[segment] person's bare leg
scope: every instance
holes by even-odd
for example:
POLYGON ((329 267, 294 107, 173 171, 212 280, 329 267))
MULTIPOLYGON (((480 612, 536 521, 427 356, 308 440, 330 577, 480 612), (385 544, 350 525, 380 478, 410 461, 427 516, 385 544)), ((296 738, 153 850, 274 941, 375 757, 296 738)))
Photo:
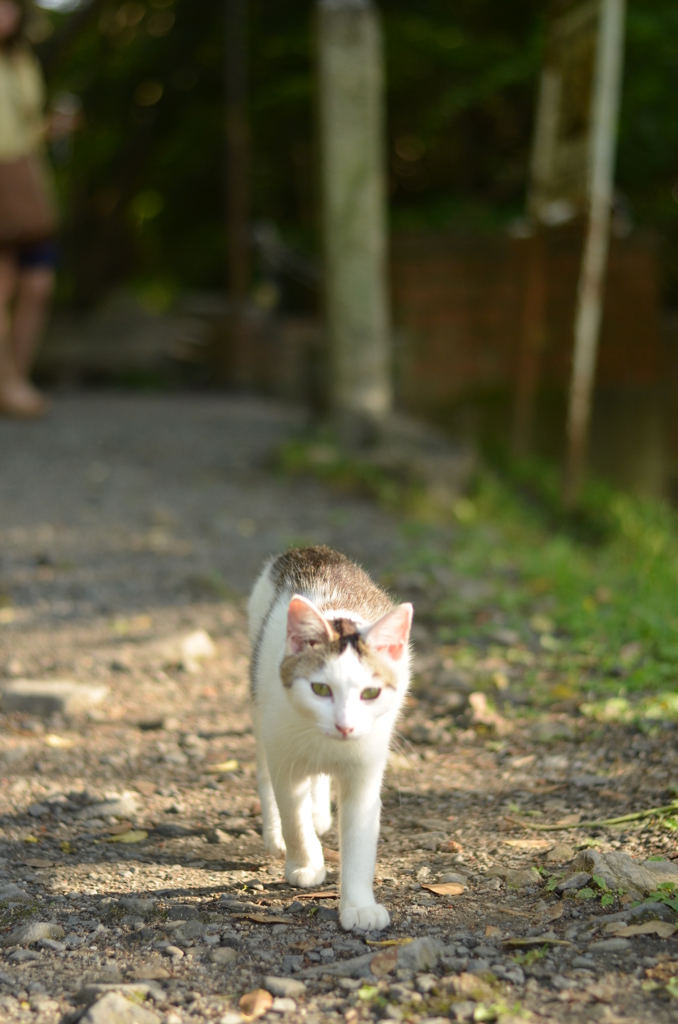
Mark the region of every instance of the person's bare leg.
POLYGON ((19 270, 11 333, 14 361, 21 376, 28 380, 35 358, 47 317, 55 282, 55 274, 53 269, 47 265, 19 270))
POLYGON ((12 333, 11 302, 17 287, 18 271, 13 255, 6 253, 0 253, 0 414, 30 417, 42 415, 46 408, 46 403, 39 393, 19 370, 15 362, 12 333))

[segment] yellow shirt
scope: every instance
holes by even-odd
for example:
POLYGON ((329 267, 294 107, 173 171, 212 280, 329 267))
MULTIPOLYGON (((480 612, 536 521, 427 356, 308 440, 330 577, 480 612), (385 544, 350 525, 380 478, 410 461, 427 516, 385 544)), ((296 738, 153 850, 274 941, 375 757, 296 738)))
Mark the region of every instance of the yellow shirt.
POLYGON ((18 48, 8 51, 0 51, 0 161, 12 161, 41 149, 44 137, 45 123, 43 114, 45 103, 45 87, 40 65, 29 50, 18 48))

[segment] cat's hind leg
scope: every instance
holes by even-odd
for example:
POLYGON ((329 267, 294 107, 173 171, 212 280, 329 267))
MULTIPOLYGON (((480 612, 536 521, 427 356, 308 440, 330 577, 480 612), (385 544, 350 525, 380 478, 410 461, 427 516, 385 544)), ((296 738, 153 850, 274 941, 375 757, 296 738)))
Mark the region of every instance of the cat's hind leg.
POLYGON ((281 858, 285 857, 286 849, 283 836, 280 816, 270 775, 267 758, 260 740, 257 744, 257 786, 262 808, 263 830, 262 830, 265 849, 271 855, 281 858))
POLYGON ((311 785, 312 789, 313 817, 313 823, 316 833, 319 837, 324 834, 330 829, 332 822, 330 796, 330 776, 321 774, 313 777, 311 785))

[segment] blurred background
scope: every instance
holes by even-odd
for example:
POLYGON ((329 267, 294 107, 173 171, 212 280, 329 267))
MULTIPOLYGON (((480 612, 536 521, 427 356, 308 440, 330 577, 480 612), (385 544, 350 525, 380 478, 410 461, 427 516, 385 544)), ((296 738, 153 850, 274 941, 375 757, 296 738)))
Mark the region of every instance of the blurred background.
MULTIPOLYGON (((309 405, 321 414, 328 401, 321 233, 316 24, 310 0, 249 0, 239 37, 233 0, 89 0, 43 0, 31 31, 53 102, 80 111, 80 130, 51 147, 63 216, 63 252, 55 310, 36 370, 37 381, 50 387, 221 388, 267 394, 309 405), (247 266, 239 284, 228 271, 234 200, 226 130, 228 97, 242 100, 247 140, 244 165, 247 266), (237 323, 247 325, 248 365, 239 360, 237 323)), ((544 55, 547 5, 539 0, 419 0, 380 0, 384 38, 390 295, 394 347, 396 406, 479 443, 492 458, 501 459, 511 420, 529 273, 531 226, 525 214, 537 86, 544 55)), ((678 8, 668 0, 629 0, 611 246, 598 365, 590 457, 595 472, 621 487, 650 496, 678 497, 678 208, 678 8)), ((546 309, 531 456, 561 460, 583 226, 576 218, 549 230, 542 253, 547 273, 546 309)))

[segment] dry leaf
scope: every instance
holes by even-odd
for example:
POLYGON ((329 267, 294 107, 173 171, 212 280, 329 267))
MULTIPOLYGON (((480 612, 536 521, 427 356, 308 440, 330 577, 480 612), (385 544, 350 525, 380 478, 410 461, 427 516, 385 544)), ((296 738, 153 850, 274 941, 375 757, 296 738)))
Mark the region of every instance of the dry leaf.
POLYGON ((261 1016, 269 1010, 273 1002, 273 997, 269 992, 263 989, 256 989, 243 995, 239 1001, 239 1005, 241 1012, 247 1020, 252 1020, 261 1016))
POLYGON ((110 843, 117 843, 132 844, 142 842, 148 838, 148 832, 144 830, 128 830, 123 833, 116 835, 112 835, 104 841, 110 843))
POLYGON ((66 749, 71 748, 76 745, 76 741, 70 738, 61 736, 57 734, 49 734, 44 737, 45 744, 56 749, 66 749))
POLYGON ((307 893, 295 893, 295 899, 299 900, 308 899, 338 899, 340 896, 339 892, 332 890, 331 891, 307 893))
POLYGON ((62 840, 59 845, 62 852, 68 854, 74 854, 77 852, 76 847, 67 840, 62 840))
POLYGON ((485 936, 488 937, 497 937, 501 936, 502 932, 500 928, 492 925, 486 925, 485 936))
POLYGON ((564 904, 561 902, 548 907, 543 914, 543 919, 550 922, 557 920, 563 915, 564 909, 564 904))
POLYGON ((32 843, 36 844, 39 843, 39 839, 37 837, 30 835, 28 835, 23 838, 24 842, 28 843, 32 843))
POLYGON ((525 850, 547 850, 551 848, 553 844, 550 840, 534 839, 505 839, 504 843, 516 849, 525 850))
POLYGON ((641 935, 656 935, 660 938, 667 938, 674 934, 677 930, 676 926, 667 921, 656 921, 652 920, 636 925, 632 925, 626 926, 614 932, 615 937, 631 937, 641 935))
POLYGON ((648 978, 654 979, 658 981, 666 982, 678 974, 678 960, 666 960, 660 962, 655 968, 647 968, 645 972, 648 978))
POLYGON ((427 884, 422 884, 422 888, 438 895, 447 895, 454 896, 462 894, 464 892, 465 888, 463 884, 455 882, 451 882, 447 883, 427 884))
POLYGON ((334 850, 327 848, 323 848, 323 852, 324 858, 326 862, 336 863, 340 863, 340 856, 338 852, 334 850))
POLYGON ((54 862, 50 860, 44 859, 29 858, 25 859, 23 863, 27 866, 35 869, 46 868, 53 866, 54 862))
POLYGON ((370 962, 370 969, 372 974, 379 978, 385 977, 396 969, 398 953, 396 948, 390 948, 377 953, 370 962))
POLYGON ((205 770, 210 773, 228 773, 237 770, 239 766, 239 762, 235 758, 218 763, 205 766, 205 770))
POLYGON ((132 830, 132 822, 122 822, 114 826, 108 827, 107 832, 111 835, 121 835, 132 830))
POLYGON ((414 940, 411 936, 398 939, 380 940, 374 940, 366 939, 364 940, 367 945, 378 947, 395 947, 408 945, 414 940))
POLYGON ((252 913, 246 912, 248 913, 235 913, 231 915, 233 918, 244 919, 261 924, 290 924, 290 919, 278 916, 264 914, 252 913))

